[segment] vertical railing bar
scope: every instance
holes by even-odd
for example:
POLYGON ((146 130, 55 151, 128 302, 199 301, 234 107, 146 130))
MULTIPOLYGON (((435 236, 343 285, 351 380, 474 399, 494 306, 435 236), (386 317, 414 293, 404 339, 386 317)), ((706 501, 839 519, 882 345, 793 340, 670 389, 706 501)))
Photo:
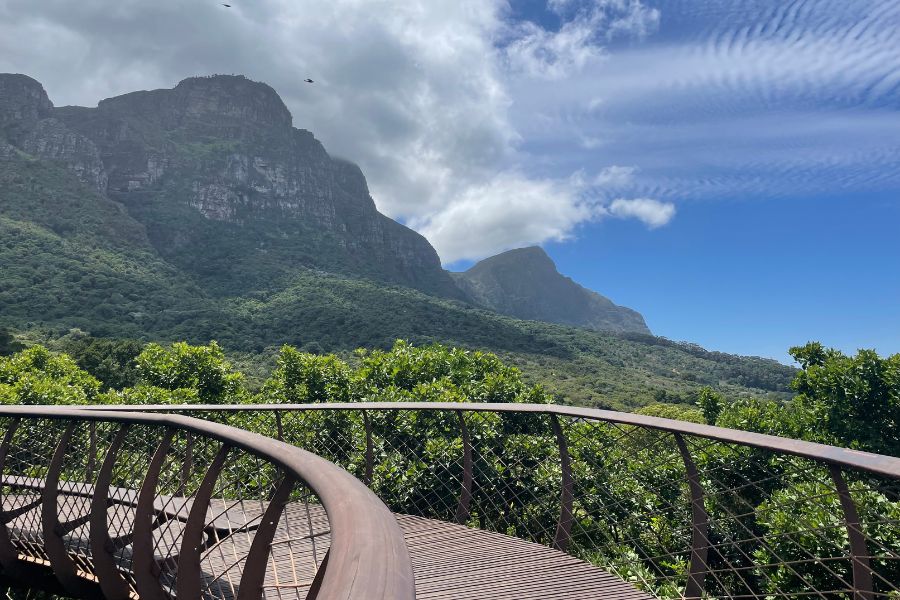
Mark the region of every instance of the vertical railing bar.
POLYGON ((551 424, 557 440, 562 477, 561 482, 560 505, 560 514, 554 539, 554 547, 564 552, 568 546, 573 519, 573 511, 574 487, 567 441, 556 414, 550 414, 551 424))
POLYGON ((184 493, 190 480, 190 475, 193 469, 193 437, 191 432, 185 432, 185 451, 184 460, 182 464, 180 485, 179 486, 181 493, 184 493))
POLYGON ((96 467, 97 438, 96 433, 96 421, 91 421, 88 426, 89 428, 89 444, 87 468, 87 480, 93 480, 96 467))
POLYGON ((371 485, 373 479, 374 463, 374 454, 371 423, 367 411, 363 410, 362 413, 364 424, 366 449, 365 447, 365 469, 364 482, 367 486, 371 485))
POLYGON ((689 566, 688 579, 685 590, 685 599, 690 600, 702 598, 705 590, 705 580, 708 569, 709 527, 709 520, 705 505, 704 492, 696 465, 681 434, 676 432, 673 435, 684 463, 691 498, 692 524, 691 557, 689 566))
POLYGON ((458 418, 460 428, 463 447, 463 463, 462 484, 455 517, 455 521, 460 524, 464 524, 468 521, 472 496, 473 472, 473 451, 469 431, 465 419, 463 411, 456 411, 458 418))
POLYGON ((304 494, 304 502, 310 539, 313 559, 317 569, 319 565, 316 541, 316 537, 314 534, 309 505, 309 493, 304 494))
POLYGON ((71 420, 66 426, 59 440, 48 467, 42 492, 41 519, 44 547, 54 575, 66 591, 73 597, 81 597, 95 593, 93 586, 77 575, 77 567, 68 553, 60 530, 59 511, 60 480, 67 451, 78 424, 71 420))
POLYGON ((869 554, 865 535, 862 529, 858 511, 840 467, 829 463, 829 471, 839 497, 849 541, 849 547, 852 564, 853 584, 853 600, 870 600, 874 599, 872 571, 869 560, 869 554))
POLYGON ((237 600, 261 600, 264 580, 271 550, 271 546, 278 524, 295 483, 294 479, 289 476, 285 476, 274 493, 252 540, 238 588, 237 600))
POLYGON ((134 513, 132 550, 133 554, 133 573, 138 593, 142 600, 171 600, 158 581, 157 563, 154 559, 152 530, 155 517, 153 508, 160 473, 176 431, 171 428, 166 430, 150 462, 139 493, 134 513))
POLYGON ((92 555, 99 584, 105 597, 110 600, 127 600, 130 596, 129 586, 117 567, 114 555, 114 548, 109 535, 108 509, 110 505, 109 494, 116 458, 131 426, 125 424, 120 426, 109 447, 98 474, 92 499, 89 538, 92 555))
POLYGON ((202 539, 208 511, 216 483, 224 467, 231 447, 226 444, 222 444, 206 472, 197 490, 182 532, 182 542, 177 559, 176 598, 187 600, 200 599, 202 587, 201 578, 201 563, 202 539))
MULTIPOLYGON (((9 530, 5 521, 0 528, 0 563, 5 571, 13 571, 18 562, 18 552, 12 543, 9 530)), ((12 419, 7 426, 0 448, 0 477, 4 473, 6 460, 13 437, 20 424, 20 419, 12 419)), ((3 486, 0 486, 0 506, 4 505, 3 490, 3 486)))
POLYGON ((284 436, 282 420, 281 412, 276 410, 275 412, 276 428, 276 433, 278 441, 284 441, 284 436))

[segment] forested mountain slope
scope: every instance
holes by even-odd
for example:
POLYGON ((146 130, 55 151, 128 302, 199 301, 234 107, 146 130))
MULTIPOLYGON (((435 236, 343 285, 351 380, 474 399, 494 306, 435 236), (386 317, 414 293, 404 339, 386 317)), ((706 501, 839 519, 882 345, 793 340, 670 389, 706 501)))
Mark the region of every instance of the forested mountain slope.
POLYGON ((330 157, 310 132, 293 128, 290 114, 270 87, 238 77, 192 78, 169 90, 138 92, 101 102, 97 108, 54 107, 38 82, 22 75, 0 75, 0 324, 32 338, 57 339, 74 328, 105 338, 201 342, 216 339, 247 363, 265 361, 281 344, 346 353, 358 347, 388 347, 399 337, 418 343, 436 342, 497 351, 525 369, 525 375, 576 403, 631 405, 665 394, 676 401, 706 383, 737 393, 784 393, 794 370, 771 361, 708 353, 648 336, 624 337, 648 332, 641 317, 562 277, 541 250, 539 277, 529 279, 515 263, 490 270, 501 286, 491 290, 481 281, 458 287, 424 238, 377 212, 358 167, 330 157), (571 319, 545 311, 557 291, 571 319), (539 321, 546 320, 624 332, 620 335, 539 321), (543 285, 548 273, 557 287, 543 285))

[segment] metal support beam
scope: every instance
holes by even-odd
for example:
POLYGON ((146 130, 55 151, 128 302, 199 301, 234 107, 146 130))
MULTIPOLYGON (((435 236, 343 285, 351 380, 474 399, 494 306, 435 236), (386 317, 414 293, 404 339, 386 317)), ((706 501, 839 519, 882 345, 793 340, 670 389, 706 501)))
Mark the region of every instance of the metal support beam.
POLYGON ((692 524, 691 556, 688 575, 688 579, 685 590, 685 599, 690 600, 702 598, 705 590, 705 578, 708 570, 709 528, 708 514, 705 508, 704 493, 700 480, 698 471, 681 433, 674 433, 673 435, 684 463, 691 498, 692 524))

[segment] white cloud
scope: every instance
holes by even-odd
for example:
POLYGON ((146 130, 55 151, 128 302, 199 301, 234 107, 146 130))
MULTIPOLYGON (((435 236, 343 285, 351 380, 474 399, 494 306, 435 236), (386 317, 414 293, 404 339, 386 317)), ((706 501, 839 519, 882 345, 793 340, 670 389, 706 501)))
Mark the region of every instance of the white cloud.
POLYGON ((462 195, 437 214, 412 224, 434 244, 444 262, 449 263, 463 259, 477 259, 508 249, 552 240, 561 241, 570 238, 573 227, 585 221, 602 216, 603 209, 583 198, 584 180, 579 174, 564 180, 534 180, 516 172, 504 172, 493 178, 484 185, 468 187, 462 195))
MULTIPOLYGON (((305 0, 301 10, 295 0, 236 0, 228 10, 217 2, 185 3, 180 0, 118 0, 113 10, 107 0, 82 0, 74 13, 68 0, 6 0, 0 3, 0 71, 26 72, 43 82, 55 104, 94 105, 99 99, 138 89, 171 86, 189 75, 238 72, 271 85, 282 96, 294 116, 295 126, 312 130, 331 153, 360 163, 380 210, 415 227, 431 239, 445 263, 461 257, 479 258, 510 247, 566 238, 577 225, 595 213, 582 199, 579 167, 543 173, 529 166, 534 158, 521 150, 522 138, 509 120, 511 78, 566 76, 602 56, 604 41, 625 31, 639 36, 658 15, 635 0, 592 0, 583 6, 555 4, 564 24, 557 32, 533 24, 509 22, 506 0, 465 0, 437 3, 430 0, 386 0, 378 3, 355 0, 305 0), (35 44, 34 39, 52 39, 54 44, 35 44), (307 76, 317 81, 313 86, 302 82, 307 76)), ((588 146, 601 144, 602 139, 584 138, 588 146)))
POLYGON ((274 86, 294 114, 295 126, 311 129, 332 153, 360 163, 379 209, 427 234, 445 261, 480 257, 513 246, 567 238, 578 224, 615 210, 656 226, 675 214, 670 199, 792 195, 839 190, 866 190, 900 185, 900 63, 900 2, 873 0, 865 12, 842 0, 791 3, 763 0, 754 3, 654 0, 651 7, 639 0, 549 0, 560 27, 510 21, 511 8, 506 0, 378 0, 241 0, 228 10, 216 3, 175 0, 80 0, 74 12, 70 0, 0 0, 0 71, 24 72, 42 81, 56 104, 94 104, 98 99, 142 88, 170 87, 188 75, 238 72, 274 86))
POLYGON ((654 229, 668 224, 674 216, 676 211, 674 204, 646 198, 636 199, 616 199, 608 207, 609 214, 619 218, 635 218, 646 224, 649 228, 654 229))
POLYGON ((593 184, 599 187, 623 187, 631 183, 638 170, 636 166, 627 166, 613 165, 604 168, 594 177, 593 184))
POLYGON ((548 7, 559 15, 563 21, 559 29, 554 32, 529 21, 513 24, 505 33, 508 38, 505 48, 506 58, 511 69, 533 77, 548 79, 561 79, 572 76, 589 64, 603 58, 606 54, 604 44, 619 36, 642 38, 653 32, 659 25, 660 11, 646 7, 640 0, 549 0, 548 7))

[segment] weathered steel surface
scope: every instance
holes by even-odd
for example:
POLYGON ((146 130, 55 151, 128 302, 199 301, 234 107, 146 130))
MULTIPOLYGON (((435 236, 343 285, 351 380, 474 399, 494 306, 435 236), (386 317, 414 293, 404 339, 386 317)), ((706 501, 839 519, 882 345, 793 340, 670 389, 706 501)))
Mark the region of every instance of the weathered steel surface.
POLYGON ((214 490, 216 482, 224 466, 229 449, 224 443, 207 470, 201 483, 196 492, 182 535, 182 543, 178 557, 177 598, 184 600, 198 600, 201 596, 201 552, 205 549, 202 537, 208 521, 208 509, 214 490))
MULTIPOLYGON (((164 413, 197 411, 206 412, 275 411, 452 411, 502 413, 528 413, 549 414, 636 426, 705 438, 728 443, 759 448, 812 459, 893 478, 900 478, 900 458, 893 457, 788 438, 632 413, 560 405, 432 402, 360 402, 355 403, 281 404, 213 405, 148 405, 140 407, 140 411, 164 413)), ((123 406, 98 405, 93 407, 83 407, 93 411, 104 412, 133 411, 135 407, 123 406)))
POLYGON ((856 506, 840 468, 831 464, 829 471, 836 488, 844 515, 845 523, 849 540, 852 563, 854 600, 870 600, 874 599, 873 588, 873 581, 867 545, 856 506))
POLYGON ((111 503, 109 494, 115 460, 129 430, 127 423, 119 429, 107 451, 97 479, 92 500, 90 528, 90 542, 93 562, 104 596, 109 600, 127 600, 130 596, 130 587, 118 569, 113 554, 114 547, 109 535, 108 508, 111 503))
POLYGON ((461 488, 458 504, 455 516, 455 521, 460 524, 465 524, 469 517, 470 506, 472 498, 473 472, 473 467, 472 444, 468 428, 466 424, 464 415, 461 411, 457 412, 463 446, 463 468, 461 488))
MULTIPOLYGON (((220 424, 172 415, 103 413, 56 407, 1 407, 0 417, 6 417, 5 448, 0 448, 0 465, 11 443, 19 420, 62 420, 65 431, 50 461, 46 478, 29 477, 30 471, 0 474, 5 492, 2 509, 10 521, 3 529, 9 539, 7 576, 24 574, 18 569, 25 561, 44 582, 52 570, 75 597, 99 596, 89 527, 92 507, 122 506, 126 509, 113 512, 101 545, 104 552, 120 552, 117 569, 134 569, 124 574, 135 579, 137 593, 143 598, 171 598, 183 539, 154 533, 161 523, 174 523, 180 531, 190 519, 195 498, 158 495, 156 490, 159 475, 170 449, 173 432, 186 433, 241 450, 278 468, 287 482, 270 502, 241 500, 210 501, 208 511, 199 505, 205 527, 214 537, 213 545, 201 560, 207 596, 226 598, 256 598, 262 588, 279 597, 299 597, 318 578, 318 599, 385 599, 412 600, 415 596, 412 568, 402 533, 386 506, 359 481, 327 460, 281 442, 220 424), (110 487, 108 480, 98 473, 99 482, 62 481, 60 477, 75 427, 80 422, 104 422, 148 426, 162 439, 146 471, 141 491, 110 487), (281 513, 294 482, 300 482, 326 507, 314 521, 308 501, 301 503, 302 516, 281 513), (328 551, 327 569, 320 564, 316 553, 328 551), (109 540, 109 527, 118 532, 131 531, 109 540), (228 539, 228 553, 222 552, 221 539, 228 539), (35 523, 34 513, 40 506, 40 519, 35 523), (37 493, 43 498, 40 504, 32 501, 37 493), (247 585, 240 591, 241 575, 247 585)), ((29 457, 40 470, 41 454, 29 457)), ((34 581, 19 577, 18 584, 37 585, 34 581)), ((94 470, 89 460, 83 474, 94 470)), ((29 438, 18 440, 27 446, 29 438)))
POLYGON ((681 434, 675 433, 674 437, 685 466, 691 497, 692 521, 691 557, 689 568, 688 579, 685 590, 685 599, 701 599, 705 588, 705 578, 708 570, 709 528, 709 518, 705 508, 704 495, 697 468, 687 446, 681 434))
POLYGON ((561 427, 557 415, 551 414, 551 425, 557 440, 561 470, 560 513, 554 537, 554 548, 565 552, 568 546, 573 520, 573 504, 574 496, 573 489, 574 483, 571 468, 571 464, 566 437, 561 427))

